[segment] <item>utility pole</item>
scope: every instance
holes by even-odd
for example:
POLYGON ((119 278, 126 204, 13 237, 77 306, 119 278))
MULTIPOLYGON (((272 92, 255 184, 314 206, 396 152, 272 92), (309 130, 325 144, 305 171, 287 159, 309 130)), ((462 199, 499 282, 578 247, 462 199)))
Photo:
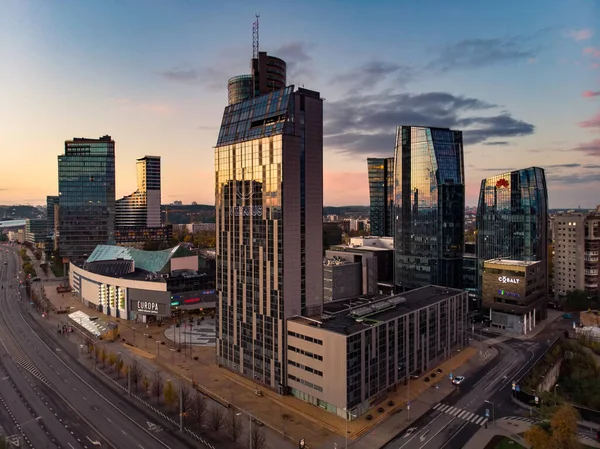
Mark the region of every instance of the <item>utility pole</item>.
POLYGON ((183 431, 183 397, 182 393, 183 393, 182 383, 182 379, 180 377, 179 382, 179 390, 180 414, 179 429, 182 433, 183 431))

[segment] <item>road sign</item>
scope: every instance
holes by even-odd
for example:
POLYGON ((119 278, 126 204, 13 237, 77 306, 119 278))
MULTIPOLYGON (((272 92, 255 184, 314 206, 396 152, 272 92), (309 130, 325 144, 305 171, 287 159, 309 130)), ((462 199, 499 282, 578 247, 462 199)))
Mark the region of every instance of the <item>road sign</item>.
POLYGON ((450 380, 454 379, 453 378, 453 373, 450 373, 449 376, 450 380))
POLYGON ((512 384, 512 389, 515 390, 516 390, 516 384, 514 381, 512 384))
POLYGON ((489 413, 490 413, 488 408, 487 410, 486 408, 485 412, 485 416, 489 418, 489 413))
POLYGON ((20 445, 20 436, 15 434, 13 435, 5 437, 7 442, 16 447, 19 447, 20 445))
POLYGON ((305 449, 305 439, 303 438, 302 437, 299 441, 299 449, 305 449))

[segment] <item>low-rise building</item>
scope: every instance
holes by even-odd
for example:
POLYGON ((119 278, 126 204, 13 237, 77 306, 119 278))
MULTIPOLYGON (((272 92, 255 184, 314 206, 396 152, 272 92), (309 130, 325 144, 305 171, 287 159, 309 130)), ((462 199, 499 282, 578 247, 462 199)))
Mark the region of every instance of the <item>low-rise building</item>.
POLYGON ((536 323, 546 318, 547 310, 546 268, 542 261, 525 261, 494 259, 484 262, 482 278, 482 297, 483 307, 490 309, 491 326, 511 330, 516 333, 526 334, 535 327, 536 323))
POLYGON ((340 299, 355 297, 362 294, 372 294, 377 293, 377 260, 372 252, 358 252, 327 250, 323 268, 324 282, 324 302, 328 302, 340 299))
POLYGON ((325 304, 322 315, 311 317, 295 317, 287 321, 287 383, 289 391, 294 396, 346 419, 354 419, 385 399, 390 391, 413 375, 425 374, 468 343, 468 292, 436 286, 426 286, 395 296, 369 295, 349 300, 335 301, 325 304))

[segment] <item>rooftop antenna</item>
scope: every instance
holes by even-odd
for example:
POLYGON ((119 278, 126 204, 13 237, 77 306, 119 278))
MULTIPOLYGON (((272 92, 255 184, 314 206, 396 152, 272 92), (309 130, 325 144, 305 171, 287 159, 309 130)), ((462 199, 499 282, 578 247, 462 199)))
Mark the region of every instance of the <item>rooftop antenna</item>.
POLYGON ((259 55, 259 20, 260 14, 255 14, 256 19, 253 24, 253 59, 257 59, 259 55))

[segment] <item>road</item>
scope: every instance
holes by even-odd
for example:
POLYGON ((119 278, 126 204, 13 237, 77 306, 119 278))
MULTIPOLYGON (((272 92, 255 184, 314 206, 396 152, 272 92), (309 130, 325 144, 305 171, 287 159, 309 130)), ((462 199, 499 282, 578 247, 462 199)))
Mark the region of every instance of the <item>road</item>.
MULTIPOLYGON (((506 337, 498 339, 494 346, 498 351, 498 355, 487 364, 477 370, 466 374, 466 379, 442 402, 434 405, 432 409, 415 421, 410 428, 403 432, 385 447, 385 449, 460 449, 484 425, 493 425, 493 418, 497 419, 503 416, 515 415, 514 406, 511 400, 512 388, 512 381, 521 377, 543 354, 550 345, 546 334, 535 340, 522 340, 506 337)), ((482 332, 483 338, 498 337, 482 332)))
POLYGON ((17 275, 20 265, 18 255, 11 249, 6 253, 6 246, 2 245, 0 263, 2 288, 0 298, 0 360, 4 370, 1 374, 0 393, 6 402, 9 416, 15 416, 16 424, 8 431, 21 433, 25 444, 29 440, 34 448, 57 447, 74 449, 85 447, 106 447, 135 449, 197 447, 195 443, 178 433, 164 429, 158 433, 148 431, 148 422, 156 424, 156 416, 136 407, 78 363, 55 343, 24 310, 25 289, 18 284, 17 275))

